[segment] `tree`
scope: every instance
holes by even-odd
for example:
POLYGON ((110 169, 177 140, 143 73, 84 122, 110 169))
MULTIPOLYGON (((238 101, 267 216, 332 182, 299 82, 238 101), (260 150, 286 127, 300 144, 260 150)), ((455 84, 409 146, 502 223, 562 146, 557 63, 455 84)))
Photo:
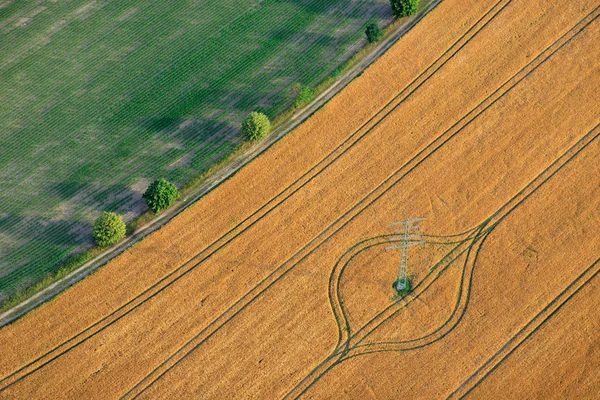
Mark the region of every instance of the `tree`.
POLYGON ((390 0, 391 3, 392 13, 394 17, 399 18, 412 15, 416 13, 419 4, 419 0, 390 0))
POLYGON ((156 180, 151 184, 143 195, 144 200, 145 199, 149 209, 156 214, 172 205, 176 199, 181 195, 175 186, 175 185, 167 181, 163 178, 156 180))
POLYGON ((383 34, 382 30, 379 27, 376 22, 372 22, 367 25, 365 33, 366 33, 367 39, 369 43, 374 43, 378 41, 382 38, 383 34))
POLYGON ((96 221, 93 228, 93 237, 96 243, 100 246, 109 246, 116 243, 125 237, 126 231, 126 227, 121 216, 113 212, 103 212, 96 221))
POLYGON ((296 99, 294 105, 296 108, 300 108, 304 106, 309 103, 313 99, 314 95, 314 91, 309 87, 298 84, 295 88, 297 90, 297 94, 296 99))
POLYGON ((268 117, 265 114, 257 112, 251 112, 244 120, 242 123, 241 132, 247 139, 253 141, 257 141, 261 139, 270 132, 271 128, 271 124, 268 117))

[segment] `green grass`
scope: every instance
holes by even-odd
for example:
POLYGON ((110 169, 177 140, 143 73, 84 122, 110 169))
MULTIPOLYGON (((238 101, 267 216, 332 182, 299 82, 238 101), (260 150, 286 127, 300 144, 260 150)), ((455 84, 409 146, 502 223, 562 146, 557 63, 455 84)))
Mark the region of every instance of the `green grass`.
POLYGON ((71 254, 91 248, 91 224, 102 210, 121 212, 129 222, 143 211, 141 194, 146 187, 137 187, 147 180, 164 177, 180 186, 207 171, 238 149, 243 139, 238 135, 238 123, 250 110, 261 109, 273 118, 289 108, 296 99, 289 95, 295 83, 316 88, 356 52, 356 44, 364 40, 364 25, 373 18, 389 18, 388 0, 266 0, 258 1, 224 0, 216 2, 123 0, 118 2, 104 0, 59 2, 19 0, 0 8, 0 183, 0 300, 57 272, 71 254))

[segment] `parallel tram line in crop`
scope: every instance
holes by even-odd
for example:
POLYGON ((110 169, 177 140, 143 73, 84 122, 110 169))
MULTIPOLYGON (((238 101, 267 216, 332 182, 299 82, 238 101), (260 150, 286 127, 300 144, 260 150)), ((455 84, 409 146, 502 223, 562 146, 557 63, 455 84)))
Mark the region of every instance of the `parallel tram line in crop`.
MULTIPOLYGON (((0 392, 56 359, 70 350, 111 325, 141 305, 202 263, 204 261, 244 232, 308 183, 350 149, 361 139, 376 127, 462 48, 509 4, 511 0, 500 0, 477 21, 444 53, 388 103, 341 144, 322 160, 267 203, 192 258, 149 288, 113 312, 84 330, 77 335, 55 347, 43 355, 30 362, 16 371, 0 380, 0 392)), ((272 274, 254 289, 232 306, 230 310, 251 294, 256 288, 260 288, 272 274)), ((214 325, 218 319, 209 325, 214 325)))
MULTIPOLYGON (((346 332, 345 337, 342 333, 336 346, 329 356, 317 366, 284 397, 288 399, 300 397, 332 369, 344 361, 367 354, 416 350, 440 341, 456 328, 466 313, 472 288, 472 281, 479 253, 488 237, 506 217, 516 210, 540 188, 557 174, 600 136, 600 123, 585 135, 580 140, 540 173, 535 179, 478 226, 468 231, 468 236, 464 239, 432 268, 423 279, 414 289, 414 294, 405 302, 392 304, 375 316, 355 333, 351 335, 349 325, 338 290, 344 267, 348 264, 349 259, 338 272, 334 269, 331 276, 336 278, 330 280, 330 292, 339 294, 330 298, 330 304, 339 332, 346 332), (448 319, 434 331, 422 337, 405 341, 361 344, 369 335, 413 301, 420 297, 461 255, 467 253, 459 285, 459 294, 454 308, 448 319)), ((598 260, 589 267, 554 299, 530 322, 524 327, 500 350, 458 388, 450 397, 466 395, 473 389, 507 357, 524 340, 532 334, 560 308, 570 298, 594 277, 600 271, 600 261, 598 260), (537 318, 545 318, 532 331, 528 330, 537 318), (526 334, 525 338, 515 346, 510 347, 516 338, 526 334), (587 276, 582 284, 577 283, 587 276), (500 358, 499 362, 493 363, 496 358, 500 358)))
MULTIPOLYGON (((354 258, 363 252, 373 247, 396 242, 397 235, 389 234, 369 238, 362 240, 350 248, 339 258, 331 272, 328 286, 329 304, 338 329, 338 337, 335 349, 347 341, 348 336, 351 332, 346 312, 342 305, 341 285, 340 284, 342 274, 346 268, 354 258)), ((428 244, 453 244, 458 245, 445 255, 443 259, 450 260, 456 260, 462 253, 452 257, 452 254, 460 248, 460 245, 471 240, 477 232, 471 230, 454 235, 439 237, 424 235, 428 244), (466 238, 458 239, 458 238, 466 235, 466 238), (447 240, 439 241, 443 239, 447 240)))
MULTIPOLYGON (((539 174, 533 181, 520 191, 508 202, 495 213, 484 221, 481 225, 470 232, 476 232, 473 236, 473 242, 481 241, 472 262, 465 261, 470 267, 468 284, 458 301, 455 309, 449 319, 448 323, 459 311, 458 320, 452 324, 456 326, 464 314, 470 295, 471 285, 470 281, 472 276, 479 250, 487 238, 498 226, 501 222, 516 210, 540 188, 555 176, 566 166, 570 163, 593 142, 600 136, 600 124, 598 124, 587 133, 570 148, 539 174)), ((362 337, 356 344, 358 346, 369 334, 362 337)), ((378 326, 386 321, 379 321, 378 326)), ((361 345, 368 348, 371 345, 361 345)), ((390 315, 386 320, 394 316, 390 315)), ((385 343, 393 345, 396 343, 385 343)))
MULTIPOLYGON (((254 301, 264 292, 312 253, 322 244, 326 242, 347 224, 373 203, 386 192, 459 133, 474 120, 547 61, 553 55, 569 43, 598 17, 600 11, 600 7, 596 7, 563 35, 550 45, 531 61, 457 122, 430 143, 387 179, 347 212, 340 217, 319 235, 267 277, 258 285, 196 335, 176 352, 156 368, 133 388, 122 397, 125 398, 137 397, 178 364, 224 326, 229 321, 254 301), (321 236, 325 236, 329 231, 333 231, 318 244, 314 244, 321 236), (353 210, 363 207, 352 215, 353 210)), ((589 138, 592 132, 585 136, 589 138)))
MULTIPOLYGON (((457 260, 465 253, 468 260, 472 250, 481 237, 486 237, 487 233, 482 232, 482 223, 479 228, 473 231, 447 254, 442 260, 434 265, 421 282, 415 286, 412 296, 403 302, 391 305, 374 317, 357 332, 353 335, 350 334, 345 316, 341 317, 334 310, 334 314, 338 327, 338 331, 346 334, 340 335, 335 349, 305 377, 284 396, 285 400, 299 398, 332 369, 345 360, 364 354, 374 352, 397 351, 401 350, 374 350, 357 354, 353 353, 361 339, 354 346, 350 342, 361 335, 363 339, 398 311, 406 307, 412 302, 416 300, 457 260), (373 328, 367 329, 367 327, 376 324, 373 328), (391 311, 393 311, 391 315, 384 315, 391 311), (342 326, 342 322, 347 325, 342 326)), ((344 308, 334 299, 329 299, 332 310, 344 308)), ((409 343, 421 341, 422 337, 404 342, 409 343)), ((335 282, 329 284, 338 288, 340 284, 335 282)), ((408 349, 414 349, 423 346, 415 346, 408 349)), ((336 271, 332 271, 333 276, 336 271)), ((444 324, 438 330, 445 326, 444 324)))
POLYGON ((500 349, 455 390, 448 397, 448 399, 457 398, 461 399, 468 395, 471 391, 477 387, 492 373, 517 349, 538 331, 548 321, 572 298, 576 295, 590 282, 596 277, 600 271, 600 258, 587 268, 574 280, 557 296, 550 302, 515 335, 509 339, 501 349, 500 349))
MULTIPOLYGON (((372 319, 354 334, 352 333, 347 314, 343 306, 343 299, 340 291, 341 287, 340 282, 346 268, 351 260, 350 259, 342 264, 336 264, 336 268, 332 270, 329 286, 330 298, 329 297, 330 306, 338 327, 338 341, 335 348, 341 348, 343 344, 344 351, 348 351, 350 347, 356 347, 367 337, 362 331, 373 332, 377 327, 368 330, 369 325, 376 324, 380 325, 380 318, 385 312, 392 311, 396 304, 392 305, 372 319), (351 340, 358 337, 362 335, 358 343, 351 343, 351 340)), ((485 222, 475 228, 467 230, 462 236, 466 235, 466 237, 458 241, 450 241, 438 242, 441 244, 455 244, 456 246, 445 255, 439 262, 434 265, 421 282, 415 286, 414 291, 416 295, 403 305, 402 309, 415 299, 426 289, 438 279, 453 263, 466 253, 468 259, 472 248, 487 231, 484 231, 485 222), (431 277, 432 282, 426 281, 431 277), (419 293, 416 289, 420 289, 419 293)), ((427 240, 427 243, 432 244, 438 243, 427 240)), ((339 353, 342 351, 336 351, 335 354, 339 353)))
MULTIPOLYGON (((401 177, 382 192, 384 193, 411 172, 427 158, 444 145, 455 135, 457 134, 474 119, 484 112, 501 97, 509 91, 573 38, 587 26, 593 22, 597 17, 597 8, 586 16, 578 25, 584 24, 579 31, 575 33, 562 44, 556 44, 566 36, 570 35, 575 27, 546 49, 537 56, 532 63, 537 61, 542 60, 539 64, 535 65, 530 71, 525 70, 531 65, 528 64, 508 81, 502 85, 491 95, 467 114, 458 122, 449 129, 450 132, 456 126, 460 126, 460 122, 474 113, 473 119, 467 122, 455 132, 447 135, 448 131, 432 141, 416 156, 398 170, 378 187, 371 192, 345 214, 337 220, 319 235, 310 243, 289 259, 275 271, 272 273, 277 273, 283 267, 288 268, 280 271, 282 271, 280 276, 274 276, 273 280, 269 282, 272 274, 262 281, 215 320, 210 323, 209 326, 221 323, 221 325, 215 328, 212 332, 208 331, 208 336, 201 337, 195 336, 196 343, 191 343, 192 348, 186 347, 181 348, 174 355, 178 357, 182 351, 186 353, 180 359, 172 358, 173 364, 170 356, 168 361, 171 365, 163 363, 159 368, 155 370, 156 374, 147 377, 131 391, 126 394, 125 397, 136 396, 140 394, 186 357, 236 315, 244 309, 249 304, 255 300, 270 287, 303 260, 307 256, 302 256, 301 252, 309 246, 325 233, 340 220, 343 222, 345 215, 350 213, 372 195, 375 196, 380 187, 385 184, 397 174, 402 173, 401 177), (261 285, 267 285, 245 304, 243 304, 247 296, 252 296, 255 289, 258 291, 261 285), (488 104, 486 102, 504 88, 507 90, 488 104), (301 257, 299 261, 289 267, 286 267, 287 262, 293 262, 296 256, 301 257), (421 159, 417 157, 431 147, 432 151, 421 159), (524 76, 511 83, 514 77, 522 73, 524 76), (237 311, 233 308, 240 302, 241 306, 237 311), (145 384, 155 377, 148 385, 142 388, 141 384, 145 384), (227 319, 223 323, 221 317, 225 316, 227 319), (410 165, 413 160, 416 165, 410 165), (232 314, 227 318, 227 312, 232 314), (483 108, 479 113, 478 111, 481 106, 483 108), (409 171, 404 172, 405 168, 409 171)), ((459 297, 451 316, 438 330, 422 338, 409 341, 413 347, 416 340, 426 342, 421 347, 428 345, 443 338, 458 325, 466 311, 467 304, 469 300, 471 288, 471 280, 473 272, 479 252, 488 236, 503 219, 514 210, 548 180, 552 178, 565 165, 592 142, 598 135, 598 126, 597 126, 581 139, 569 150, 555 161, 528 185, 500 209, 506 211, 505 215, 496 220, 491 220, 492 217, 488 217, 483 223, 473 230, 466 232, 467 238, 460 240, 455 252, 459 254, 449 260, 448 265, 442 266, 442 263, 427 275, 432 276, 431 281, 427 284, 420 282, 415 291, 415 298, 419 297, 450 265, 454 261, 461 255, 467 253, 467 258, 460 283, 459 297), (536 182, 541 182, 542 182, 529 193, 526 191, 536 182), (521 196, 521 198, 516 205, 508 207, 509 204, 513 204, 515 198, 521 196), (558 169, 554 170, 552 169, 558 165, 558 169), (437 277, 431 274, 437 273, 437 277), (570 157, 565 161, 565 157, 570 157), (465 247, 463 244, 469 244, 465 247)), ((341 357, 335 361, 331 368, 347 359, 371 353, 408 350, 415 347, 406 348, 406 342, 364 343, 365 339, 380 326, 399 312, 398 307, 396 304, 380 313, 367 324, 361 328, 356 332, 352 333, 349 326, 348 318, 345 314, 344 310, 341 306, 342 301, 339 286, 345 264, 338 262, 341 267, 338 276, 331 275, 329 291, 330 305, 336 321, 339 336, 338 345, 342 344, 343 348, 335 354, 341 357)), ((112 321, 107 321, 108 324, 91 333, 86 339, 79 336, 88 331, 89 328, 54 348, 51 352, 55 350, 62 351, 60 354, 53 355, 48 353, 39 358, 41 365, 33 365, 33 370, 29 372, 25 371, 20 377, 15 377, 15 381, 9 382, 7 386, 0 388, 0 392, 11 386, 18 381, 25 378, 70 350, 110 325, 142 304, 147 300, 142 301, 131 309, 112 321), (74 344, 67 349, 61 348, 64 344, 74 344), (79 342, 75 343, 71 342, 74 338, 82 338, 79 342), (41 358, 49 355, 54 358, 44 360, 41 358)), ((178 269, 188 266, 193 260, 246 221, 251 217, 247 217, 245 220, 185 263, 181 265, 178 269)), ((361 245, 368 246, 377 245, 381 243, 385 243, 385 234, 384 237, 366 239, 361 245)), ((197 264, 189 267, 188 271, 190 271, 236 237, 242 234, 248 227, 236 234, 236 235, 197 264)), ((160 289, 151 294, 149 299, 173 283, 187 272, 186 270, 179 276, 167 283, 160 289)), ((316 244, 316 248, 327 241, 332 237, 349 222, 349 220, 320 243, 316 244)), ((32 365, 35 361, 0 381, 0 385, 4 384, 13 375, 32 365)), ((272 210, 285 201, 289 196, 294 195, 295 191, 273 207, 272 210)), ((368 204, 365 208, 369 206, 383 194, 381 194, 368 204)), ((350 221, 362 212, 364 208, 355 215, 350 217, 350 221)), ((268 204, 280 195, 286 191, 285 190, 271 199, 268 204)), ((324 169, 336 161, 337 157, 323 168, 324 169)), ((487 369, 491 362, 489 361, 482 366, 487 369)), ((115 311, 116 312, 132 302, 130 301, 115 311)), ((270 209, 262 216, 258 217, 257 221, 269 213, 270 209)), ((312 385, 309 378, 307 382, 311 384, 307 388, 302 390, 302 393, 312 385)), ((302 183, 300 187, 304 187, 312 178, 306 182, 302 183)), ((367 134, 374 128, 369 128, 363 135, 367 134)), ((253 215, 257 213, 267 205, 263 205, 258 211, 256 211, 253 215)), ((107 316, 92 326, 104 321, 107 316)), ((362 137, 353 142, 350 146, 359 141, 362 137)), ((208 328, 204 328, 200 334, 203 334, 208 328)), ((171 274, 159 281, 160 282, 169 277, 171 274)), ((333 152, 323 159, 324 160, 333 154, 333 152)), ((252 226, 256 221, 248 223, 252 226)), ((319 375, 315 381, 319 379, 323 375, 319 375)), ((351 137, 358 134, 357 130, 351 137)), ((308 250, 311 254, 315 249, 308 250)), ((376 115, 383 111, 382 108, 376 115)), ((350 136, 341 146, 348 141, 350 136)), ((492 215, 498 215, 499 211, 492 215)), ((325 373, 331 369, 328 367, 325 373)), ((140 295, 146 294, 147 290, 140 295)), ((486 371, 485 376, 490 373, 486 371)), ((316 173, 317 176, 322 170, 316 173)), ((551 302, 554 303, 556 299, 551 302)))

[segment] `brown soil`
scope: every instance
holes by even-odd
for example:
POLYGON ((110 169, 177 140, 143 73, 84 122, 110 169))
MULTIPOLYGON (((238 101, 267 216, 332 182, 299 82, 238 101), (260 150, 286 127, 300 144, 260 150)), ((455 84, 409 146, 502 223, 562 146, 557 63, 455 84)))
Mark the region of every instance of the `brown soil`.
MULTIPOLYGON (((266 398, 303 395, 318 398, 446 397, 456 391, 469 389, 478 370, 569 285, 600 255, 600 201, 597 128, 600 49, 594 44, 600 29, 592 1, 577 0, 567 8, 542 1, 518 0, 499 2, 446 0, 376 63, 298 129, 205 198, 89 278, 17 322, 1 330, 0 397, 109 398, 141 394, 146 397, 266 398), (403 299, 395 297, 391 285, 395 277, 397 253, 385 252, 386 240, 371 239, 390 233, 389 222, 412 216, 426 217, 422 230, 439 237, 410 254, 415 291, 403 299), (313 179, 305 179, 285 201, 278 195, 358 129, 408 85, 410 95, 356 143, 313 179), (409 84, 474 26, 482 29, 422 85, 409 84), (377 243, 354 256, 338 274, 336 265, 352 247, 377 243), (223 234, 223 247, 212 254, 204 249, 223 234), (502 10, 485 25, 477 22, 489 9, 502 10), (156 294, 151 287, 163 278, 170 283, 156 294), (250 215, 271 200, 268 214, 250 215), (249 216, 251 222, 243 230, 234 227, 249 216)), ((507 381, 515 378, 500 367, 488 375, 500 381, 476 386, 472 396, 500 395, 507 381)), ((529 342, 505 360, 522 369, 520 352, 541 351, 529 342)), ((527 393, 545 393, 546 382, 533 372, 527 393)), ((539 332, 552 338, 565 332, 548 324, 539 332)), ((599 373, 594 364, 579 375, 599 373)), ((566 374, 559 366, 543 373, 566 374)), ((585 347, 576 355, 580 360, 590 352, 585 347)), ((588 378, 588 394, 598 382, 588 378)), ((573 369, 576 363, 558 364, 573 369)))

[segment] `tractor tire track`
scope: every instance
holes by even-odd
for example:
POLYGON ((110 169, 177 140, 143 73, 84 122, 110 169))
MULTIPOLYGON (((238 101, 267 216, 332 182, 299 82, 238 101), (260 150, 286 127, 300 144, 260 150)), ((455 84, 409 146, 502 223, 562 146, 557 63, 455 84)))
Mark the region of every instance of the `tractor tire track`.
MULTIPOLYGON (((489 235, 495 230, 497 226, 548 181, 557 174, 595 140, 600 136, 600 124, 598 124, 544 170, 532 181, 499 209, 474 229, 475 233, 469 246, 450 260, 426 286, 422 287, 441 262, 436 265, 415 288, 413 297, 403 305, 393 304, 374 317, 354 334, 348 337, 344 343, 338 345, 326 359, 318 365, 299 383, 287 394, 285 398, 298 398, 317 382, 328 372, 343 361, 366 354, 413 350, 430 345, 441 340, 456 328, 466 313, 472 288, 472 279, 479 253, 489 235), (459 285, 459 295, 454 309, 448 320, 433 332, 423 337, 406 341, 373 343, 360 345, 364 340, 380 326, 421 295, 425 290, 431 286, 452 263, 466 251, 467 255, 459 285), (479 243, 473 257, 472 249, 479 243)), ((448 253, 442 261, 469 240, 470 236, 448 253)), ((334 307, 343 309, 341 297, 332 299, 339 304, 334 307)), ((338 326, 338 331, 350 331, 349 324, 344 327, 338 326)), ((338 275, 336 286, 339 286, 343 270, 338 275)))
MULTIPOLYGON (((443 273, 448 268, 465 253, 470 254, 472 248, 478 240, 475 239, 470 240, 466 239, 444 256, 414 289, 410 298, 404 298, 402 303, 396 303, 386 309, 377 315, 364 326, 361 329, 376 322, 384 313, 392 308, 398 308, 392 314, 387 316, 385 320, 389 319, 395 312, 407 307, 409 304, 419 298, 443 273), (441 266, 443 267, 438 270, 437 276, 433 276, 433 273, 441 266), (455 253, 453 257, 448 257, 455 253)), ((345 342, 339 344, 326 359, 320 363, 304 378, 289 391, 284 397, 284 399, 296 399, 302 396, 324 376, 331 370, 342 362, 357 355, 352 352, 355 348, 350 345, 351 340, 358 334, 349 335, 345 342)), ((366 332, 370 333, 375 330, 380 324, 377 324, 377 326, 366 332)), ((480 233, 479 229, 476 234, 476 238, 479 238, 480 233)), ((418 341, 422 338, 418 338, 411 341, 418 341)))
MULTIPOLYGON (((600 124, 598 124, 551 164, 540 173, 536 178, 520 191, 508 202, 501 208, 476 228, 477 232, 473 241, 475 242, 481 238, 482 245, 487 237, 498 225, 521 205, 541 187, 573 160, 595 140, 600 136, 600 124)), ((449 319, 446 323, 450 323, 455 316, 456 312, 460 312, 457 320, 452 324, 455 326, 459 323, 466 311, 470 296, 470 281, 472 277, 472 272, 471 270, 468 284, 461 296, 463 300, 459 297, 454 311, 449 319)), ((369 335, 366 335, 355 344, 357 345, 369 335)), ((470 267, 474 269, 475 263, 475 259, 470 267)), ((390 319, 393 315, 391 315, 385 319, 390 319)), ((386 321, 380 321, 379 325, 386 321)))
MULTIPOLYGON (((349 344, 348 339, 352 334, 351 329, 346 311, 343 305, 343 299, 340 291, 341 287, 341 278, 346 268, 354 258, 356 256, 372 247, 384 244, 388 244, 396 242, 397 235, 390 234, 375 237, 364 240, 349 249, 339 258, 334 267, 331 274, 328 286, 330 307, 335 318, 338 329, 338 339, 335 348, 338 348, 343 342, 346 346, 349 344)), ((459 249, 462 245, 472 239, 477 233, 475 229, 471 229, 463 233, 442 237, 443 238, 454 238, 468 234, 467 238, 457 241, 451 241, 437 242, 427 239, 426 244, 458 244, 454 248, 447 253, 426 275, 425 280, 437 268, 440 263, 450 260, 454 260, 462 254, 459 249), (453 254, 458 251, 458 255, 453 254)), ((422 235, 427 238, 432 236, 422 235)))
POLYGON ((518 348, 528 339, 533 335, 569 301, 574 296, 585 286, 597 276, 600 271, 600 258, 587 268, 541 311, 532 319, 514 336, 500 349, 455 390, 448 397, 448 399, 463 398, 467 395, 480 384, 518 348))
POLYGON ((565 46, 596 19, 600 11, 600 6, 589 13, 567 32, 550 45, 531 61, 457 122, 421 150, 399 169, 354 206, 343 214, 320 234, 274 271, 249 292, 202 330, 177 351, 164 361, 130 390, 121 398, 136 398, 165 374, 177 365, 223 327, 230 320, 252 303, 265 291, 284 276, 295 266, 309 256, 322 244, 326 242, 340 230, 423 162, 430 157, 467 126, 542 65, 554 54, 565 46), (327 235, 320 243, 315 244, 320 238, 327 235))
POLYGON ((378 112, 328 155, 289 186, 229 231, 208 246, 195 256, 144 291, 114 311, 84 330, 28 363, 14 372, 0 380, 0 393, 4 390, 48 364, 116 322, 137 308, 194 269, 203 262, 243 233, 317 176, 325 169, 338 159, 375 128, 401 104, 430 78, 477 34, 505 8, 513 0, 500 0, 477 21, 435 61, 378 112))

